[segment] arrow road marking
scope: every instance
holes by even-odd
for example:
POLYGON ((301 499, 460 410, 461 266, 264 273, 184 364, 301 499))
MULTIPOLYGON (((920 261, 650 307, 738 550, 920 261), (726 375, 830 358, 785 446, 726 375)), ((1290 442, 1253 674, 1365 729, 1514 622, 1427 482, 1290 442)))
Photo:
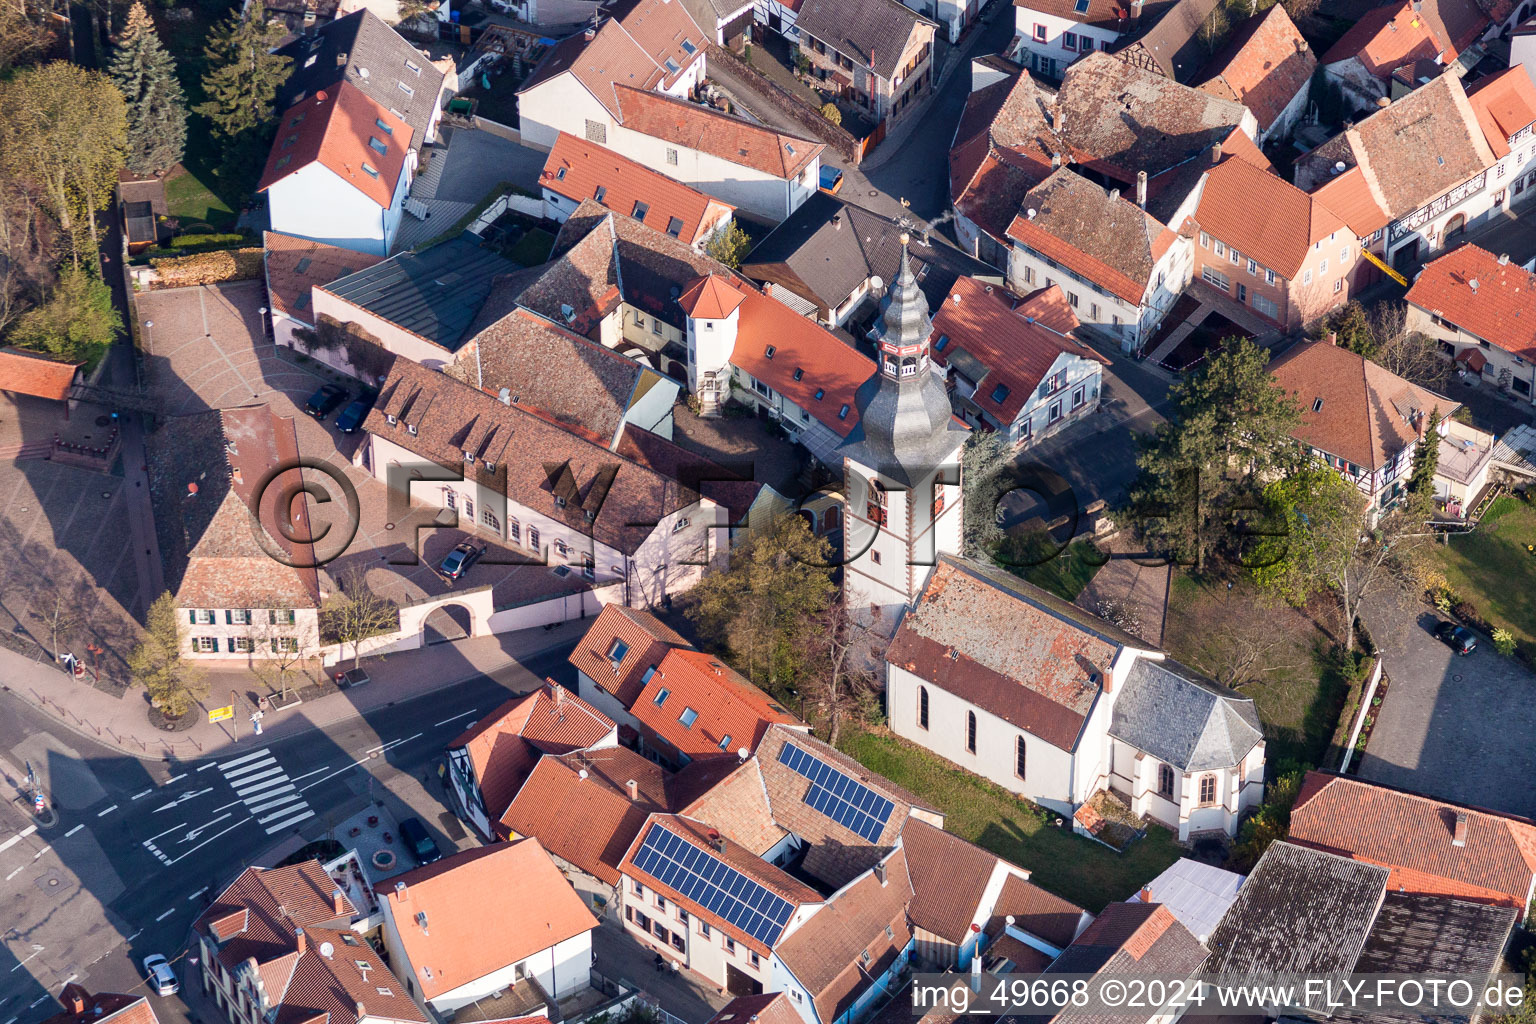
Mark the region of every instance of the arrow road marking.
POLYGON ((231 817, 231 813, 226 813, 201 826, 188 830, 183 839, 179 840, 180 843, 189 842, 199 837, 203 831, 215 824, 227 818, 231 817))
POLYGON ((162 811, 174 808, 180 804, 212 791, 212 787, 208 787, 203 789, 186 793, 182 795, 177 799, 158 808, 153 813, 159 813, 162 811))

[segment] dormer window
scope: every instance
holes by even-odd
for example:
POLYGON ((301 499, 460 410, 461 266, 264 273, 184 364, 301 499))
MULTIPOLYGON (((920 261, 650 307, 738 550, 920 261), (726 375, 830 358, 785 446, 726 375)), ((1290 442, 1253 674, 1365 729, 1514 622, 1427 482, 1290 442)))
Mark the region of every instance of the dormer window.
POLYGON ((472 451, 464 451, 463 455, 465 463, 473 464, 475 461, 475 457, 472 451))
POLYGON ((564 509, 567 505, 566 499, 562 496, 556 495, 554 498, 554 504, 557 509, 564 509))
POLYGON ((392 426, 397 425, 398 421, 397 417, 391 413, 386 413, 386 420, 387 424, 392 426))
POLYGON ((838 415, 838 420, 845 420, 850 410, 850 406, 846 403, 842 405, 838 415))
POLYGON ((765 348, 765 357, 770 360, 772 360, 776 353, 776 346, 770 345, 765 348))
POLYGON ((491 461, 485 461, 483 464, 484 469, 488 472, 494 472, 496 468, 496 464, 491 461))
POLYGON ((407 427, 408 433, 413 436, 418 435, 418 429, 416 424, 408 424, 407 427))

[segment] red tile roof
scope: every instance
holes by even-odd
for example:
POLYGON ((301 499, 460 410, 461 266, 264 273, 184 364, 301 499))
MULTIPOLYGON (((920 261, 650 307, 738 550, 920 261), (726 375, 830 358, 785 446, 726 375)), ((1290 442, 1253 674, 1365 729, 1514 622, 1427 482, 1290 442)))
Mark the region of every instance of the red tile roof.
POLYGON ((1258 168, 1244 160, 1227 158, 1210 171, 1195 215, 1201 229, 1289 280, 1297 277, 1314 244, 1328 239, 1333 233, 1350 231, 1342 218, 1319 201, 1278 176, 1258 168))
POLYGON ((932 314, 934 337, 948 337, 943 349, 933 349, 932 358, 941 366, 948 366, 948 356, 960 348, 979 360, 988 371, 970 400, 1005 424, 1011 424, 1062 354, 1107 364, 1108 360, 1069 334, 1080 325, 1058 286, 1039 290, 1024 300, 971 277, 959 277, 943 305, 932 314), (1008 389, 1001 403, 993 399, 998 384, 1008 389))
POLYGON ((1536 275, 1509 262, 1501 265, 1497 256, 1469 243, 1426 264, 1405 297, 1407 301, 1454 324, 1484 340, 1529 361, 1536 361, 1536 275))
POLYGON ((540 186, 577 202, 595 198, 599 187, 605 190, 602 204, 625 215, 634 215, 640 202, 648 206, 643 222, 692 245, 714 226, 722 214, 735 209, 731 204, 715 199, 609 149, 560 132, 540 175, 540 186), (677 232, 670 230, 673 219, 679 222, 677 232))
POLYGON ((1311 76, 1317 65, 1317 59, 1282 5, 1277 5, 1251 18, 1241 26, 1203 73, 1211 77, 1198 87, 1214 95, 1242 103, 1253 113, 1262 132, 1277 121, 1298 92, 1307 87, 1311 76))
POLYGON ((1486 139, 1495 156, 1501 158, 1510 153, 1509 138, 1536 122, 1536 87, 1521 64, 1483 79, 1466 93, 1486 139))
POLYGON ((707 1024, 803 1024, 803 1020, 786 994, 781 991, 757 995, 737 996, 727 1003, 707 1024))
POLYGON ((8 347, 0 350, 0 390, 12 393, 61 400, 66 398, 80 368, 85 364, 57 361, 49 355, 8 347))
POLYGON ((776 722, 799 727, 801 723, 764 693, 717 658, 702 651, 675 648, 667 652, 630 709, 643 726, 674 749, 690 758, 733 752, 742 748, 753 752, 768 727, 776 722), (682 718, 692 711, 692 721, 685 724, 682 718))
POLYGON ((267 286, 271 308, 313 325, 315 319, 311 303, 311 289, 315 286, 324 286, 342 277, 382 262, 383 257, 267 230, 263 235, 267 286))
POLYGON ((412 129, 405 121, 378 104, 350 82, 342 81, 332 88, 306 98, 284 112, 257 191, 263 191, 315 161, 349 183, 382 208, 390 208, 412 139, 412 129))
POLYGON ((1525 909, 1536 874, 1536 822, 1470 808, 1358 780, 1316 772, 1307 773, 1291 814, 1290 842, 1392 869, 1386 890, 1431 894, 1525 909), (1465 842, 1460 847, 1454 843, 1458 815, 1466 815, 1465 842))
POLYGON ((423 998, 430 1000, 596 928, 599 923, 536 838, 459 852, 385 881, 376 887, 392 913, 408 963, 396 964, 397 970, 414 969, 414 981, 423 998), (426 925, 420 924, 419 914, 426 914, 426 925))
POLYGON ((657 665, 669 648, 690 646, 685 639, 648 612, 618 604, 608 604, 594 621, 570 655, 568 661, 627 708, 638 699, 642 686, 641 677, 646 670, 657 665), (612 657, 616 642, 622 642, 628 648, 616 665, 612 657))
POLYGON ((293 956, 291 967, 283 965, 281 971, 264 976, 268 993, 279 993, 280 1006, 271 1024, 355 1024, 367 1018, 426 1023, 428 1019, 410 995, 364 941, 350 957, 348 940, 358 941, 350 929, 339 930, 305 927, 304 952, 293 956), (334 952, 328 957, 319 951, 328 943, 334 952))
POLYGON ((309 860, 293 865, 269 869, 250 867, 240 874, 194 922, 194 931, 210 936, 218 948, 217 959, 229 971, 251 957, 261 964, 295 952, 295 928, 317 926, 347 920, 357 912, 345 894, 328 875, 319 861, 309 860))
POLYGON ((92 994, 84 986, 72 982, 65 985, 58 999, 64 1010, 45 1020, 41 1024, 131 1024, 158 1024, 158 1019, 145 996, 103 992, 92 994))
POLYGON ((1358 237, 1366 238, 1387 225, 1392 219, 1371 187, 1370 181, 1359 166, 1353 166, 1329 179, 1312 193, 1323 205, 1339 214, 1358 237))
POLYGON ((691 318, 713 320, 725 319, 741 305, 746 297, 720 275, 712 274, 699 278, 681 295, 678 301, 685 313, 691 318))
MULTIPOLYGON (((1409 2, 1390 4, 1367 11, 1323 56, 1322 63, 1326 65, 1357 57, 1369 73, 1378 78, 1386 78, 1397 68, 1423 59, 1434 60, 1445 50, 1448 42, 1439 38, 1427 19, 1409 2)), ((1453 59, 1455 55, 1453 50, 1446 59, 1453 59)))
POLYGON ((796 177, 825 149, 824 145, 713 111, 703 106, 659 94, 621 85, 615 87, 619 105, 620 120, 625 128, 687 148, 696 149, 732 163, 743 165, 785 180, 796 177))

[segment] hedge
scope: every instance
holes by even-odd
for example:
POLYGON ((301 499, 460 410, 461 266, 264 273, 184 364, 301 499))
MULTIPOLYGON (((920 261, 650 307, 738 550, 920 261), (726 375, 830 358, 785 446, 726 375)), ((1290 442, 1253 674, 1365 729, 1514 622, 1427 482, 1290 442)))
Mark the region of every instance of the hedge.
POLYGON ((246 241, 246 235, 239 233, 206 233, 204 234, 190 234, 174 236, 167 244, 166 248, 202 247, 215 247, 236 246, 246 241))
POLYGON ((193 286, 262 277, 263 270, 263 248, 244 248, 236 250, 223 250, 177 257, 151 260, 151 265, 160 277, 152 286, 162 288, 193 286))

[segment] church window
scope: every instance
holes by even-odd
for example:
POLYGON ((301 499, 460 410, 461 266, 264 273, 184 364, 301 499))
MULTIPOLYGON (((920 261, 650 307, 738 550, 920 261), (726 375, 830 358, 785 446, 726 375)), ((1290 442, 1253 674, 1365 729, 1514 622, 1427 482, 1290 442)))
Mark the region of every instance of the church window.
POLYGON ((925 730, 929 729, 929 694, 926 687, 920 686, 918 696, 918 723, 921 728, 925 730))
POLYGON ((974 754, 976 752, 977 736, 977 717, 975 713, 967 711, 966 751, 974 754))
POLYGON ((1159 765, 1158 793, 1166 798, 1172 798, 1174 794, 1175 778, 1173 770, 1169 765, 1159 765))
POLYGON ((1216 801, 1216 779, 1214 775, 1206 775, 1201 777, 1199 785, 1199 801, 1202 806, 1213 805, 1216 801))

